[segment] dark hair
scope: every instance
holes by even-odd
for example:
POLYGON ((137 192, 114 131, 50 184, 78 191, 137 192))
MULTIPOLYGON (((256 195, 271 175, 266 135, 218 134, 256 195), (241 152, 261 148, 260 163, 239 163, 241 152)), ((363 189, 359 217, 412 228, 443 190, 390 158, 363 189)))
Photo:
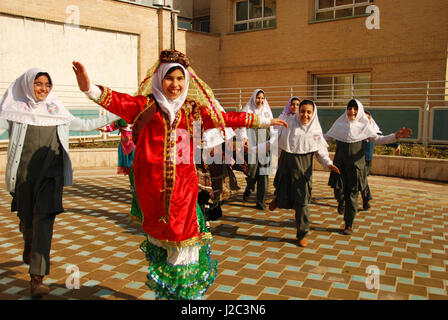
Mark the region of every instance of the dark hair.
POLYGON ((354 107, 357 111, 358 109, 358 105, 355 99, 353 99, 349 101, 347 105, 347 109, 352 108, 350 107, 354 107))
POLYGON ((255 97, 257 97, 260 92, 263 93, 264 98, 265 96, 265 92, 263 90, 259 90, 256 94, 255 97))
POLYGON ((302 100, 299 105, 299 111, 300 109, 303 105, 308 105, 308 104, 313 106, 313 111, 315 107, 314 108, 314 104, 313 101, 305 99, 306 100, 302 100))
POLYGON ((371 113, 369 111, 365 110, 365 112, 364 110, 365 114, 367 114, 371 116, 371 113))
POLYGON ((46 72, 38 72, 40 73, 36 73, 38 74, 36 75, 34 80, 35 80, 41 76, 43 76, 43 75, 47 77, 49 82, 50 86, 52 86, 52 81, 50 75, 46 72))
POLYGON ((300 104, 301 100, 299 98, 295 97, 293 98, 292 98, 290 102, 295 101, 293 100, 297 100, 300 104))
POLYGON ((171 68, 170 68, 165 75, 165 76, 172 73, 173 72, 177 70, 181 70, 185 77, 185 74, 183 68, 179 66, 175 66, 171 68))

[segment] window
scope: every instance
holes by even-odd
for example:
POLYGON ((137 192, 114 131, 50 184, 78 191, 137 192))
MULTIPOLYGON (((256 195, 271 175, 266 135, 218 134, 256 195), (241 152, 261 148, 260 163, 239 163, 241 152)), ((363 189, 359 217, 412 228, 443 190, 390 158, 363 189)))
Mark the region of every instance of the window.
POLYGON ((205 17, 197 18, 193 19, 193 30, 201 32, 210 33, 210 17, 208 16, 209 17, 205 17))
POLYGON ((326 20, 347 17, 362 15, 366 14, 366 7, 373 3, 373 0, 316 0, 315 20, 326 20))
POLYGON ((276 0, 236 0, 234 7, 234 32, 262 29, 272 28, 276 26, 276 0))
POLYGON ((188 30, 192 30, 193 28, 193 24, 191 19, 179 16, 178 17, 178 28, 188 30))
POLYGON ((362 100, 364 105, 369 106, 370 104, 370 85, 371 77, 370 73, 348 73, 350 74, 322 75, 314 75, 314 99, 319 106, 345 106, 350 99, 354 98, 362 100))

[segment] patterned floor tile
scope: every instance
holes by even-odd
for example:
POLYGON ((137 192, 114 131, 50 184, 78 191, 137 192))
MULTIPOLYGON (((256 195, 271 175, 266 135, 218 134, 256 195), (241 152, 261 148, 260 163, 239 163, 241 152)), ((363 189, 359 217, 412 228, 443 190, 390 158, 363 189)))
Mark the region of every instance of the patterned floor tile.
MULTIPOLYGON (((251 196, 248 203, 242 203, 242 190, 223 205, 223 219, 212 222, 212 233, 216 241, 211 245, 213 258, 218 260, 219 276, 205 297, 209 299, 253 300, 258 299, 392 299, 397 300, 418 299, 448 299, 448 197, 445 184, 381 177, 369 177, 373 198, 370 211, 360 211, 355 221, 355 232, 351 237, 342 235, 343 219, 336 211, 336 203, 327 185, 328 172, 313 172, 313 199, 310 207, 311 231, 308 236, 309 244, 307 248, 298 247, 295 238, 294 213, 290 210, 278 209, 274 212, 255 210, 255 196, 251 196), (369 274, 365 269, 372 264, 379 269, 380 289, 369 290, 365 285, 369 274)), ((143 253, 138 248, 145 237, 138 226, 129 224, 130 197, 127 178, 115 175, 112 169, 110 174, 96 178, 94 173, 77 176, 74 186, 64 189, 65 213, 57 216, 52 247, 52 269, 44 281, 53 287, 48 299, 154 299, 154 293, 145 286, 147 266, 143 253), (66 289, 66 267, 74 264, 80 266, 80 290, 66 289)), ((17 226, 18 218, 10 213, 10 196, 0 184, 0 278, 0 299, 7 296, 11 299, 29 299, 27 268, 22 262, 23 240, 17 226)), ((273 196, 272 178, 267 198, 268 203, 273 196)), ((240 186, 245 187, 244 177, 237 173, 240 186)))

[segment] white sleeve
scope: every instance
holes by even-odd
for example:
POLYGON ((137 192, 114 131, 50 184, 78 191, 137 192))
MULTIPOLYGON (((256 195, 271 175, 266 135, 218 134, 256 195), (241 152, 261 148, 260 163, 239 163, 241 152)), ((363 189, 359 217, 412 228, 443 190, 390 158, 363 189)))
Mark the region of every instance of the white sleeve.
POLYGON ((328 166, 332 164, 333 164, 333 162, 330 158, 329 153, 327 147, 321 147, 320 149, 315 152, 316 156, 316 158, 319 162, 324 168, 324 169, 328 169, 328 166))
POLYGON ((271 119, 267 117, 263 117, 262 115, 259 116, 260 128, 266 128, 270 127, 271 119))
POLYGON ((396 133, 393 133, 386 136, 378 135, 374 136, 369 139, 370 140, 376 144, 388 144, 393 143, 397 141, 395 134, 396 133))
POLYGON ((102 93, 101 89, 96 85, 93 85, 91 84, 88 91, 83 91, 87 96, 88 97, 93 100, 98 100, 100 97, 102 93))
POLYGON ((334 141, 335 139, 331 137, 326 134, 323 134, 324 137, 327 142, 330 141, 334 141))
POLYGON ((93 119, 82 119, 77 117, 73 120, 70 123, 69 129, 73 131, 87 132, 90 131, 100 128, 117 120, 121 118, 107 111, 105 115, 101 117, 93 119))

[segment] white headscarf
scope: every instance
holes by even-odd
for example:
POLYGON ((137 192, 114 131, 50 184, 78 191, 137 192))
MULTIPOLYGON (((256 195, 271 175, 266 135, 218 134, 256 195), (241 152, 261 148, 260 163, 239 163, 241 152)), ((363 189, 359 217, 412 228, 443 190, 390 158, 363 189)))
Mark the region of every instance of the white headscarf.
POLYGON ((381 130, 373 118, 373 117, 370 113, 370 120, 369 118, 370 124, 375 132, 380 135, 381 133, 382 135, 382 131, 381 130))
POLYGON ((0 117, 6 120, 38 126, 55 126, 64 124, 70 122, 75 118, 64 106, 62 102, 51 90, 45 100, 38 101, 34 92, 34 81, 38 73, 48 73, 42 69, 36 68, 32 68, 23 74, 10 85, 3 96, 0 102, 0 117))
POLYGON ((300 154, 304 154, 317 151, 323 147, 329 147, 324 138, 318 118, 317 106, 312 102, 314 108, 314 112, 310 122, 305 125, 299 119, 299 111, 293 116, 288 117, 284 120, 288 123, 288 128, 281 127, 279 134, 279 147, 289 153, 300 154))
POLYGON ((349 120, 346 111, 336 120, 326 135, 334 139, 339 141, 348 143, 352 143, 364 140, 377 135, 377 133, 373 127, 370 124, 369 120, 364 112, 364 108, 361 102, 355 99, 358 107, 358 112, 356 118, 352 121, 349 120))
POLYGON ((188 93, 189 81, 189 73, 181 64, 177 63, 162 63, 154 74, 152 84, 152 92, 158 104, 162 111, 168 115, 170 123, 171 124, 173 123, 177 111, 181 108, 185 101, 188 93), (179 97, 174 100, 169 100, 165 95, 162 88, 162 81, 169 70, 173 67, 177 67, 177 66, 181 67, 183 71, 185 78, 185 86, 183 91, 179 97))
MULTIPOLYGON (((259 116, 265 119, 269 119, 269 120, 273 119, 273 115, 267 100, 265 96, 264 105, 258 108, 256 104, 256 96, 260 91, 264 93, 263 89, 255 89, 252 94, 250 99, 243 109, 242 108, 242 112, 257 114, 259 116)), ((238 140, 248 139, 247 129, 243 127, 244 128, 239 128, 235 130, 236 135, 238 140)))
POLYGON ((293 115, 293 113, 291 111, 291 103, 293 99, 295 99, 299 101, 300 104, 301 99, 296 96, 294 96, 290 98, 287 103, 279 117, 279 119, 285 119, 289 116, 293 115))
POLYGON ((273 115, 270 107, 266 98, 267 97, 265 97, 263 106, 257 108, 256 99, 257 94, 261 91, 264 95, 265 94, 263 90, 261 89, 257 89, 253 91, 253 92, 250 99, 246 105, 242 110, 242 112, 251 113, 253 113, 268 119, 270 120, 273 119, 273 115))

